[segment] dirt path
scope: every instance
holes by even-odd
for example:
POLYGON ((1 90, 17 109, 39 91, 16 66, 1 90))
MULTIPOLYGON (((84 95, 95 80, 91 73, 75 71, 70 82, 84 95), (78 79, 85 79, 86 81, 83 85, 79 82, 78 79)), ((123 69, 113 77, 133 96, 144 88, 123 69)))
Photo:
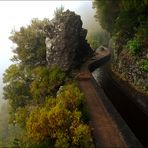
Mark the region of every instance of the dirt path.
MULTIPOLYGON (((91 74, 88 69, 88 65, 90 65, 92 61, 89 61, 82 66, 80 73, 77 78, 78 78, 78 80, 79 86, 83 93, 85 94, 86 100, 87 105, 90 112, 90 125, 91 125, 93 129, 93 133, 95 138, 96 147, 105 148, 123 148, 127 147, 117 127, 112 118, 111 118, 104 105, 100 98, 101 97, 98 93, 98 91, 94 86, 93 82, 93 78, 91 74)), ((100 59, 108 54, 108 52, 104 53, 100 55, 99 55, 95 58, 92 60, 98 59, 96 58, 100 59)))

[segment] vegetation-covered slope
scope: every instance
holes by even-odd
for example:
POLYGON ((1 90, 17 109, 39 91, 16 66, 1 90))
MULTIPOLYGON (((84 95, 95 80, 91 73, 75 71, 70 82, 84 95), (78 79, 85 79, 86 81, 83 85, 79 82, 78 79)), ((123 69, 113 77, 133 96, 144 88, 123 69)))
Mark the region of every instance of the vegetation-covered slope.
POLYGON ((17 46, 13 51, 15 55, 14 55, 13 59, 14 63, 5 71, 3 80, 5 84, 4 91, 4 98, 8 100, 11 106, 9 123, 14 127, 19 126, 21 129, 21 136, 14 135, 14 138, 10 146, 11 147, 57 147, 61 148, 82 147, 93 147, 93 141, 91 135, 91 130, 88 124, 88 120, 87 111, 84 105, 84 95, 81 93, 76 84, 71 77, 69 73, 66 73, 56 65, 48 67, 46 61, 46 47, 45 43, 46 33, 45 29, 49 22, 48 18, 41 21, 35 18, 28 27, 21 27, 20 31, 14 31, 10 38, 17 46))
POLYGON ((111 35, 111 41, 110 41, 113 52, 112 70, 120 74, 121 78, 126 80, 131 84, 144 92, 148 93, 148 1, 146 0, 111 0, 93 0, 93 4, 96 9, 96 17, 100 22, 101 25, 103 29, 107 30, 111 35))

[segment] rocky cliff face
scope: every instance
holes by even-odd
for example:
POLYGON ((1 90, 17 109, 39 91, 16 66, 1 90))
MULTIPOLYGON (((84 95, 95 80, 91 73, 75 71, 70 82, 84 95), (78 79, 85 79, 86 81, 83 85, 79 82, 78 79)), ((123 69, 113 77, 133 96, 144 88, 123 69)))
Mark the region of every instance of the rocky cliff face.
POLYGON ((85 39, 87 34, 87 30, 82 28, 82 22, 80 16, 75 14, 75 13, 68 10, 67 11, 60 14, 61 15, 57 17, 50 21, 49 25, 46 27, 47 35, 45 43, 46 43, 46 59, 49 67, 54 64, 56 64, 61 68, 66 71, 68 71, 81 65, 81 64, 85 59, 87 57, 92 54, 92 50, 85 39))
POLYGON ((146 50, 141 52, 142 53, 138 56, 133 56, 130 54, 129 54, 127 50, 123 50, 122 52, 114 57, 114 60, 112 64, 113 68, 113 70, 119 73, 120 73, 121 77, 127 81, 134 86, 138 87, 139 88, 145 92, 148 93, 148 73, 145 71, 140 67, 140 62, 137 61, 140 61, 142 59, 147 59, 147 57, 146 50))

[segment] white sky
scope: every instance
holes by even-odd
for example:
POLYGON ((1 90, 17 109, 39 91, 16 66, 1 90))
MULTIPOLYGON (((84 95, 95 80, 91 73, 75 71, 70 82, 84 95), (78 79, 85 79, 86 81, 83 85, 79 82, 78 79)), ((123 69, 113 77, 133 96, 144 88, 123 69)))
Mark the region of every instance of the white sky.
POLYGON ((0 72, 3 72, 5 68, 9 65, 10 65, 10 60, 8 60, 12 57, 11 48, 13 46, 12 42, 8 39, 13 28, 18 29, 22 26, 24 26, 28 24, 30 24, 30 20, 33 18, 37 18, 41 19, 46 18, 50 18, 50 20, 53 16, 53 13, 56 7, 63 5, 65 9, 75 10, 76 9, 86 2, 82 1, 0 1, 0 62, 0 72))
MULTIPOLYGON (((18 30, 21 26, 26 26, 24 25, 30 24, 31 19, 36 18, 40 19, 47 18, 52 19, 54 10, 62 5, 64 6, 65 10, 68 9, 74 11, 82 16, 82 20, 85 19, 84 15, 90 11, 89 15, 93 15, 94 14, 90 14, 93 12, 92 7, 92 2, 90 1, 86 1, 82 0, 84 1, 0 1, 0 84, 1 86, 2 84, 2 74, 7 67, 11 64, 10 59, 12 56, 11 47, 13 47, 14 46, 12 42, 8 39, 12 30, 14 28, 18 30)), ((2 90, 0 85, 0 94, 1 95, 2 90)))

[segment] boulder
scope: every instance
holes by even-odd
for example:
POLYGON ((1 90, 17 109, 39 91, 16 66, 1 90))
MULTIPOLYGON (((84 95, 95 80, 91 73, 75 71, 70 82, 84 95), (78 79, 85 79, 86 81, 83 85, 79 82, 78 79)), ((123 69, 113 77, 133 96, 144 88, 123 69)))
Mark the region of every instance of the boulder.
POLYGON ((58 65, 59 67, 65 71, 69 71, 75 68, 77 68, 85 61, 86 57, 91 56, 92 54, 92 50, 86 40, 87 30, 82 28, 82 22, 80 16, 75 14, 75 13, 68 10, 67 11, 60 13, 62 14, 58 17, 57 17, 50 21, 49 25, 46 28, 47 36, 45 41, 46 47, 46 59, 49 67, 54 64, 58 65))

